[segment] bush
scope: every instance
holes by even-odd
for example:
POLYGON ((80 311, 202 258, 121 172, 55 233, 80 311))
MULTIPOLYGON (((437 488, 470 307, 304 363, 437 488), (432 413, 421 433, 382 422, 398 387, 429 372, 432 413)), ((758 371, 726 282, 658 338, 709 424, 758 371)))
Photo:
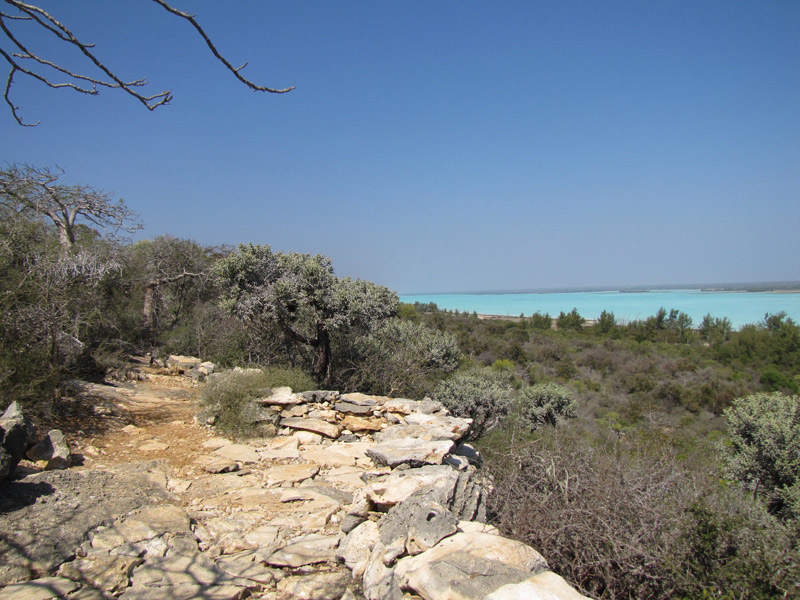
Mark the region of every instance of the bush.
POLYGON ((771 512, 786 517, 800 517, 800 397, 777 393, 760 393, 737 399, 723 412, 727 420, 730 443, 725 448, 725 464, 730 475, 756 494, 761 494, 771 512))
POLYGON ((560 422, 569 418, 575 418, 577 414, 577 404, 573 398, 572 393, 568 388, 554 383, 545 383, 532 385, 524 389, 519 405, 520 416, 526 428, 533 431, 544 425, 556 426, 560 422))
POLYGON ((542 430, 530 444, 510 443, 480 446, 495 488, 489 502, 494 522, 504 534, 537 548, 546 558, 552 570, 560 574, 587 596, 600 599, 629 598, 652 600, 667 598, 753 598, 760 599, 797 597, 796 583, 800 574, 800 559, 791 531, 735 489, 718 487, 713 479, 691 474, 672 449, 639 437, 630 449, 598 445, 576 421, 565 428, 542 430))
POLYGON ((227 372, 213 378, 204 389, 202 394, 199 415, 203 421, 212 417, 214 426, 222 434, 240 438, 274 435, 275 431, 274 426, 277 420, 277 413, 254 402, 258 398, 268 395, 274 387, 289 386, 294 391, 304 391, 316 388, 314 380, 304 373, 296 369, 277 367, 267 367, 259 371, 227 372))
POLYGON ((564 331, 568 330, 579 331, 582 329, 586 320, 578 313, 577 308, 573 308, 570 312, 566 314, 562 311, 557 319, 556 324, 558 331, 564 331))
POLYGON ((509 411, 511 404, 512 389, 509 385, 488 374, 475 373, 460 373, 438 385, 434 393, 434 398, 442 403, 453 415, 463 418, 471 418, 473 421, 469 436, 473 439, 478 438, 495 427, 509 411))

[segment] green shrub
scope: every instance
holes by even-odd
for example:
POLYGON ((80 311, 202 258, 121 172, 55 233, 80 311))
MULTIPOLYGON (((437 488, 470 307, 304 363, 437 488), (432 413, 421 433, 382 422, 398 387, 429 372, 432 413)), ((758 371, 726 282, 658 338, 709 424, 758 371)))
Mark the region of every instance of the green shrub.
POLYGON ((223 434, 241 438, 274 435, 275 431, 274 426, 277 420, 277 413, 252 401, 269 394, 272 388, 286 386, 297 392, 316 388, 314 380, 300 370, 295 369, 271 366, 258 371, 230 372, 223 373, 213 378, 204 389, 202 394, 199 413, 202 421, 213 417, 214 427, 223 434))
POLYGON ((761 373, 760 382, 765 387, 766 391, 782 391, 784 390, 796 393, 800 392, 800 388, 797 382, 791 377, 780 372, 774 367, 769 367, 761 373))
POLYGON ((530 386, 524 389, 522 396, 518 404, 520 417, 526 428, 533 431, 544 425, 554 426, 568 418, 573 418, 577 416, 577 404, 573 398, 572 393, 568 388, 554 383, 545 383, 530 386))
POLYGON ((725 464, 730 475, 753 491, 754 495, 761 494, 772 512, 787 517, 800 517, 800 397, 776 393, 760 393, 737 399, 723 412, 727 420, 730 442, 725 448, 725 464))
POLYGON ((440 383, 434 393, 434 398, 442 403, 453 415, 463 418, 471 418, 473 421, 469 436, 473 439, 480 437, 497 425, 500 421, 509 411, 511 404, 512 389, 508 384, 490 375, 479 372, 472 373, 460 373, 451 378, 440 383))

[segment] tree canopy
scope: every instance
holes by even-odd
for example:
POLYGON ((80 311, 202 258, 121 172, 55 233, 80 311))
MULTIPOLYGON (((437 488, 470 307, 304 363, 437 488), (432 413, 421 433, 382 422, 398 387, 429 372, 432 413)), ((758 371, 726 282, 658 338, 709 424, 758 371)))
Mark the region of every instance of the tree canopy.
POLYGON ((354 330, 368 333, 399 311, 399 302, 396 293, 385 287, 364 281, 336 277, 330 258, 325 256, 294 253, 273 253, 269 245, 239 245, 238 251, 216 263, 214 273, 223 291, 222 304, 230 313, 257 327, 275 325, 294 342, 313 348, 315 352, 314 374, 321 383, 329 383, 331 378, 332 356, 331 337, 354 330))

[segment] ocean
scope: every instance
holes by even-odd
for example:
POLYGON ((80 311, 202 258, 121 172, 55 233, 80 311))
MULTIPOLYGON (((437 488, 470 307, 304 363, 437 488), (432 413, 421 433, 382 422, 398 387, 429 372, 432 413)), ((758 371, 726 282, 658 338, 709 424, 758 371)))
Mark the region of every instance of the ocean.
POLYGON ((642 319, 656 314, 659 308, 677 309, 691 316, 695 327, 699 326, 704 316, 709 313, 716 318, 728 317, 736 330, 746 324, 753 324, 763 321, 766 313, 784 312, 796 322, 800 323, 800 293, 746 292, 707 291, 696 289, 671 290, 570 292, 560 293, 503 293, 400 295, 400 301, 408 303, 434 303, 441 309, 455 310, 472 313, 514 316, 524 315, 529 316, 537 312, 548 313, 555 318, 562 311, 566 313, 575 308, 585 319, 597 319, 603 310, 613 312, 619 324, 642 319))

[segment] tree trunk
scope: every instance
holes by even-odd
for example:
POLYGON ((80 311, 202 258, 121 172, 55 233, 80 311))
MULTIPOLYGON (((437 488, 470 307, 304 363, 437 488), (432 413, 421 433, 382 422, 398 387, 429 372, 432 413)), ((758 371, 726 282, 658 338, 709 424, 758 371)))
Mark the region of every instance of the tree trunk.
POLYGON ((329 386, 331 379, 331 353, 330 338, 327 330, 318 327, 317 334, 317 361, 315 367, 315 375, 318 381, 325 386, 329 386))
POLYGON ((152 341, 153 331, 155 324, 155 296, 158 286, 158 282, 151 282, 146 285, 144 297, 142 319, 142 337, 144 342, 149 345, 152 341))

